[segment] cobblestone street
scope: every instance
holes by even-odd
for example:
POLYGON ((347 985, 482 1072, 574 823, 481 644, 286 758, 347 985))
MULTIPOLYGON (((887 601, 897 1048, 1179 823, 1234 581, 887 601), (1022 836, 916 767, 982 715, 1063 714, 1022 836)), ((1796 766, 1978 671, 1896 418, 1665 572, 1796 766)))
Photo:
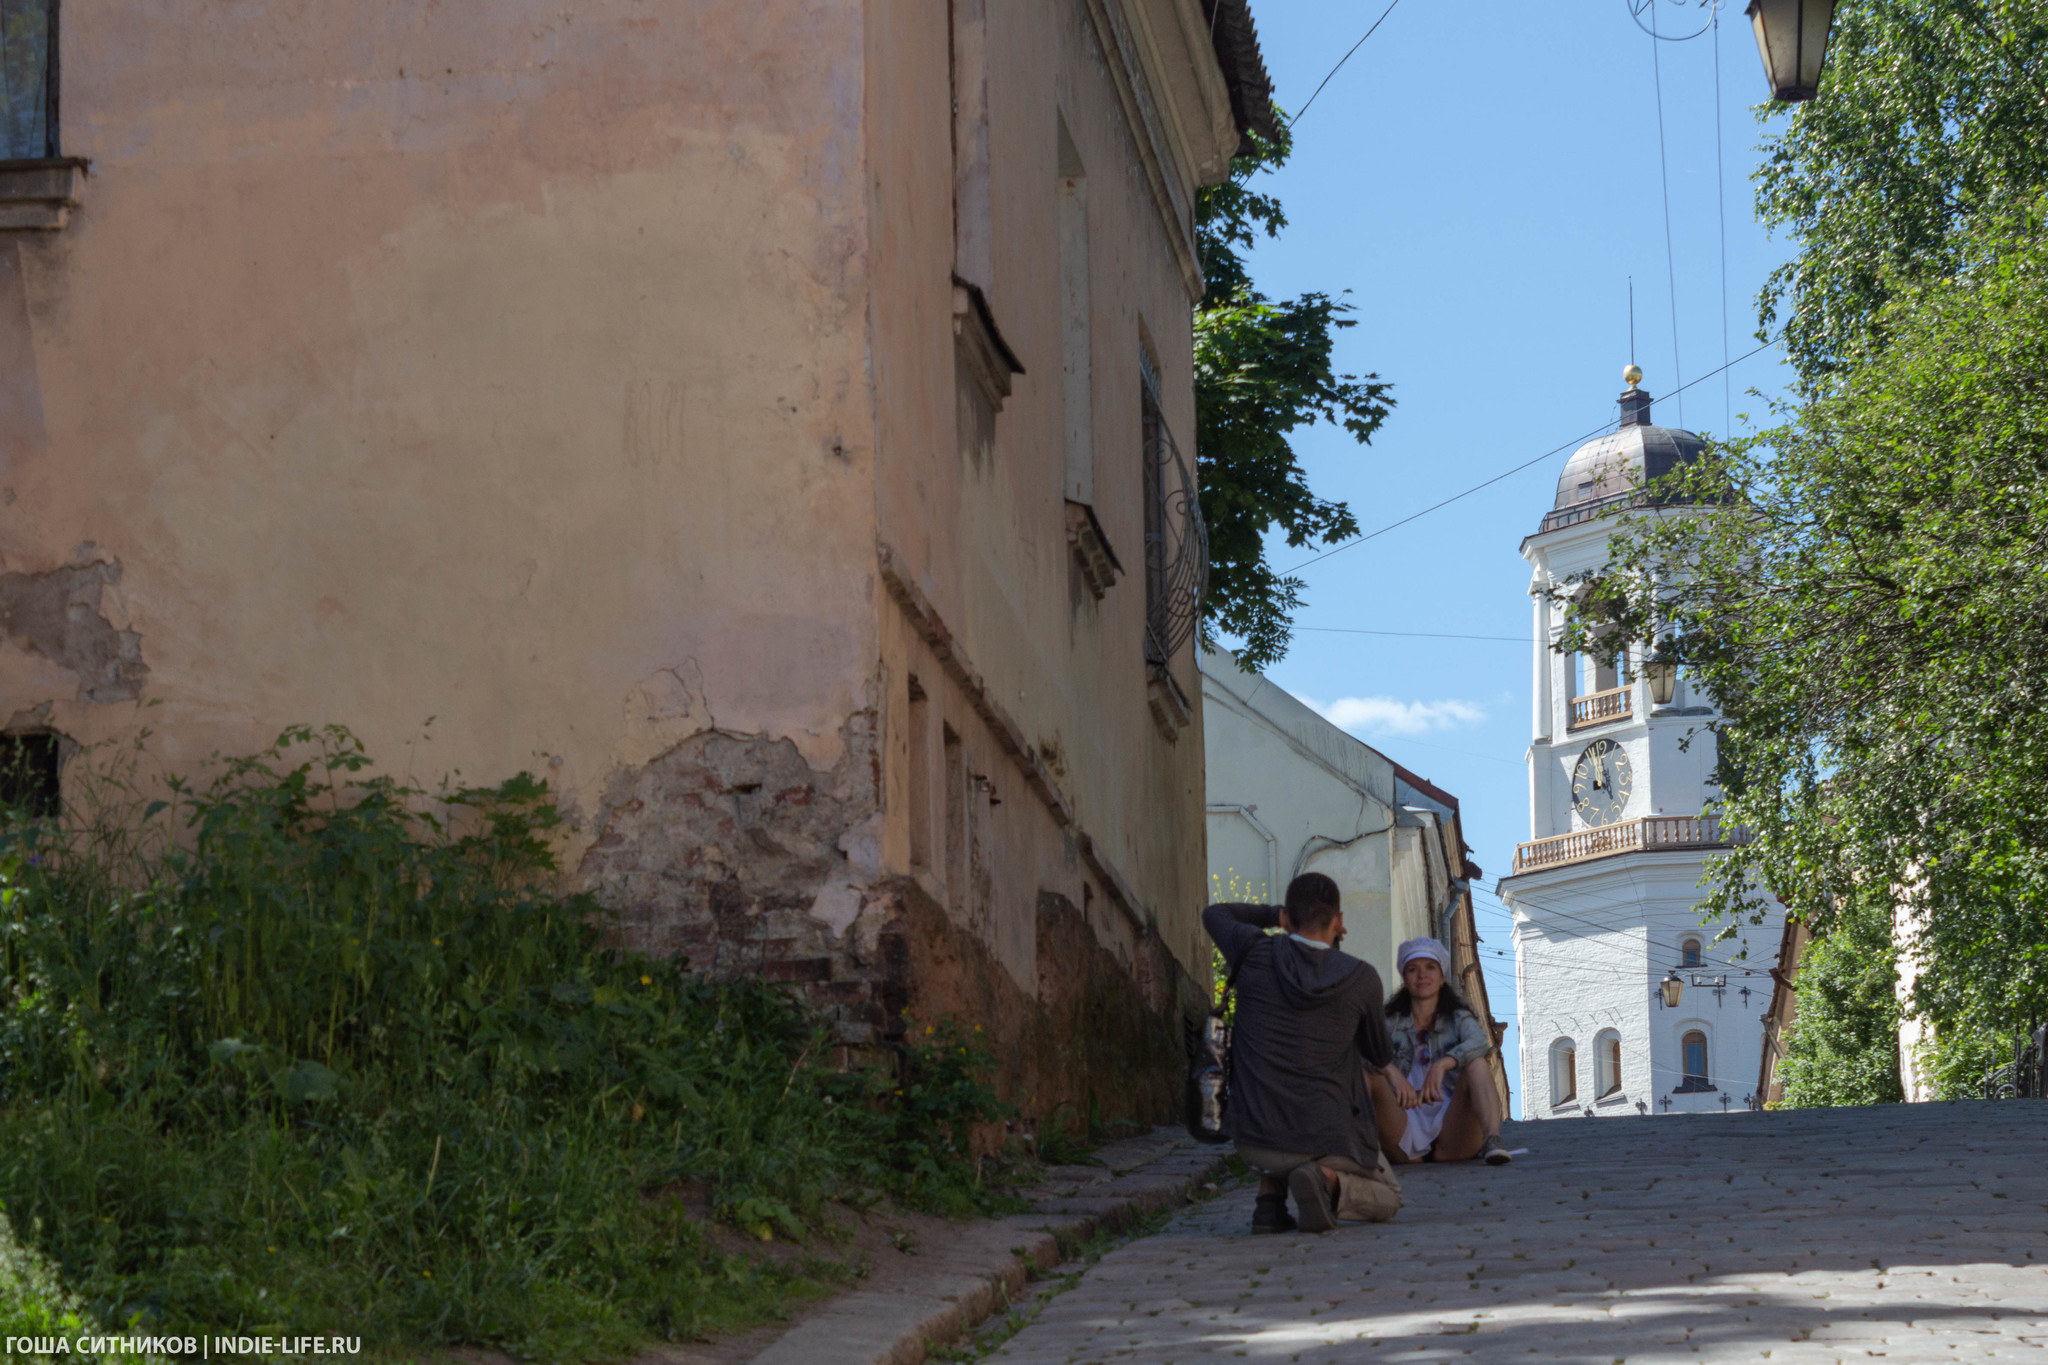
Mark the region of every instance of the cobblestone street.
POLYGON ((1407 1204, 1395 1222, 1320 1235, 1248 1236, 1253 1190, 1246 1184, 1108 1255, 991 1358, 1012 1365, 1131 1361, 1152 1365, 1239 1358, 1293 1362, 1575 1361, 1606 1365, 1657 1361, 1908 1362, 2019 1358, 2048 1361, 2048 1104, 2011 1102, 1510 1124, 1507 1142, 1532 1150, 1501 1170, 1474 1165, 1402 1167, 1407 1204))

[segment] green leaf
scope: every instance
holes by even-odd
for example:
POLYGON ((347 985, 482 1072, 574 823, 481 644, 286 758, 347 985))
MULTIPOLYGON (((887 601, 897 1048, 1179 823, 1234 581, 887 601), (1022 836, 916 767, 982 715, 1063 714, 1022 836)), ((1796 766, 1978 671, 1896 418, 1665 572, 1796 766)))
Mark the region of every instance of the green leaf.
POLYGON ((327 1100, 333 1098, 339 1077, 334 1071, 316 1062, 302 1059, 289 1068, 279 1073, 276 1084, 287 1102, 295 1105, 312 1100, 327 1100))

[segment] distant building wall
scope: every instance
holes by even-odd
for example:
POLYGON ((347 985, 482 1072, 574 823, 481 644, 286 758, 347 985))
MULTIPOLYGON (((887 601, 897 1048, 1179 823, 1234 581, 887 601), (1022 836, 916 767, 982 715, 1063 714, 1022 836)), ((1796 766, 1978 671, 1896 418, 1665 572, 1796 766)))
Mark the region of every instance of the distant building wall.
MULTIPOLYGON (((1456 802, 1320 716, 1276 685, 1241 669, 1228 654, 1205 652, 1201 657, 1208 805, 1210 895, 1214 899, 1280 903, 1290 880, 1308 871, 1330 876, 1340 889, 1346 928, 1344 950, 1374 965, 1389 996, 1401 986, 1394 956, 1401 940, 1420 936, 1440 937, 1453 951, 1452 981, 1485 1022, 1493 1023, 1480 965, 1468 882, 1478 871, 1467 864, 1456 802)), ((1507 1108, 1505 1068, 1497 1052, 1489 1060, 1490 1078, 1507 1108)))

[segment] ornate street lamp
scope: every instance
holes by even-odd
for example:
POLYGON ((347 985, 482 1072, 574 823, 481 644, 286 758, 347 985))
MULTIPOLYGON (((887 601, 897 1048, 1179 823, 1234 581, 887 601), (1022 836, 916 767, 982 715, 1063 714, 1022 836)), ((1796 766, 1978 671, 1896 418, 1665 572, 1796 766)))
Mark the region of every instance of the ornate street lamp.
POLYGON ((1666 1008, 1677 1008, 1681 1001, 1684 984, 1674 971, 1668 971, 1660 984, 1661 999, 1666 1008))
POLYGON ((1674 695, 1677 676, 1677 665, 1672 661, 1654 656, 1644 664, 1643 671, 1648 684, 1653 704, 1661 706, 1670 704, 1674 695))
POLYGON ((1821 78, 1836 0, 1750 0, 1746 13, 1752 22, 1772 99, 1785 103, 1814 99, 1821 78))

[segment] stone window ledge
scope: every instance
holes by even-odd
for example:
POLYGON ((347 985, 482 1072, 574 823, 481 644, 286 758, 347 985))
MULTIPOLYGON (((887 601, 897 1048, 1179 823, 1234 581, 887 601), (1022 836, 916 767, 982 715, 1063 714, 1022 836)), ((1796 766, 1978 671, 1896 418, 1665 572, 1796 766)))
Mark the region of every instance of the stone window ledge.
POLYGON ((52 158, 0 160, 0 231, 17 230, 52 231, 62 229, 67 223, 70 210, 78 206, 80 188, 89 164, 84 158, 64 157, 52 158))

